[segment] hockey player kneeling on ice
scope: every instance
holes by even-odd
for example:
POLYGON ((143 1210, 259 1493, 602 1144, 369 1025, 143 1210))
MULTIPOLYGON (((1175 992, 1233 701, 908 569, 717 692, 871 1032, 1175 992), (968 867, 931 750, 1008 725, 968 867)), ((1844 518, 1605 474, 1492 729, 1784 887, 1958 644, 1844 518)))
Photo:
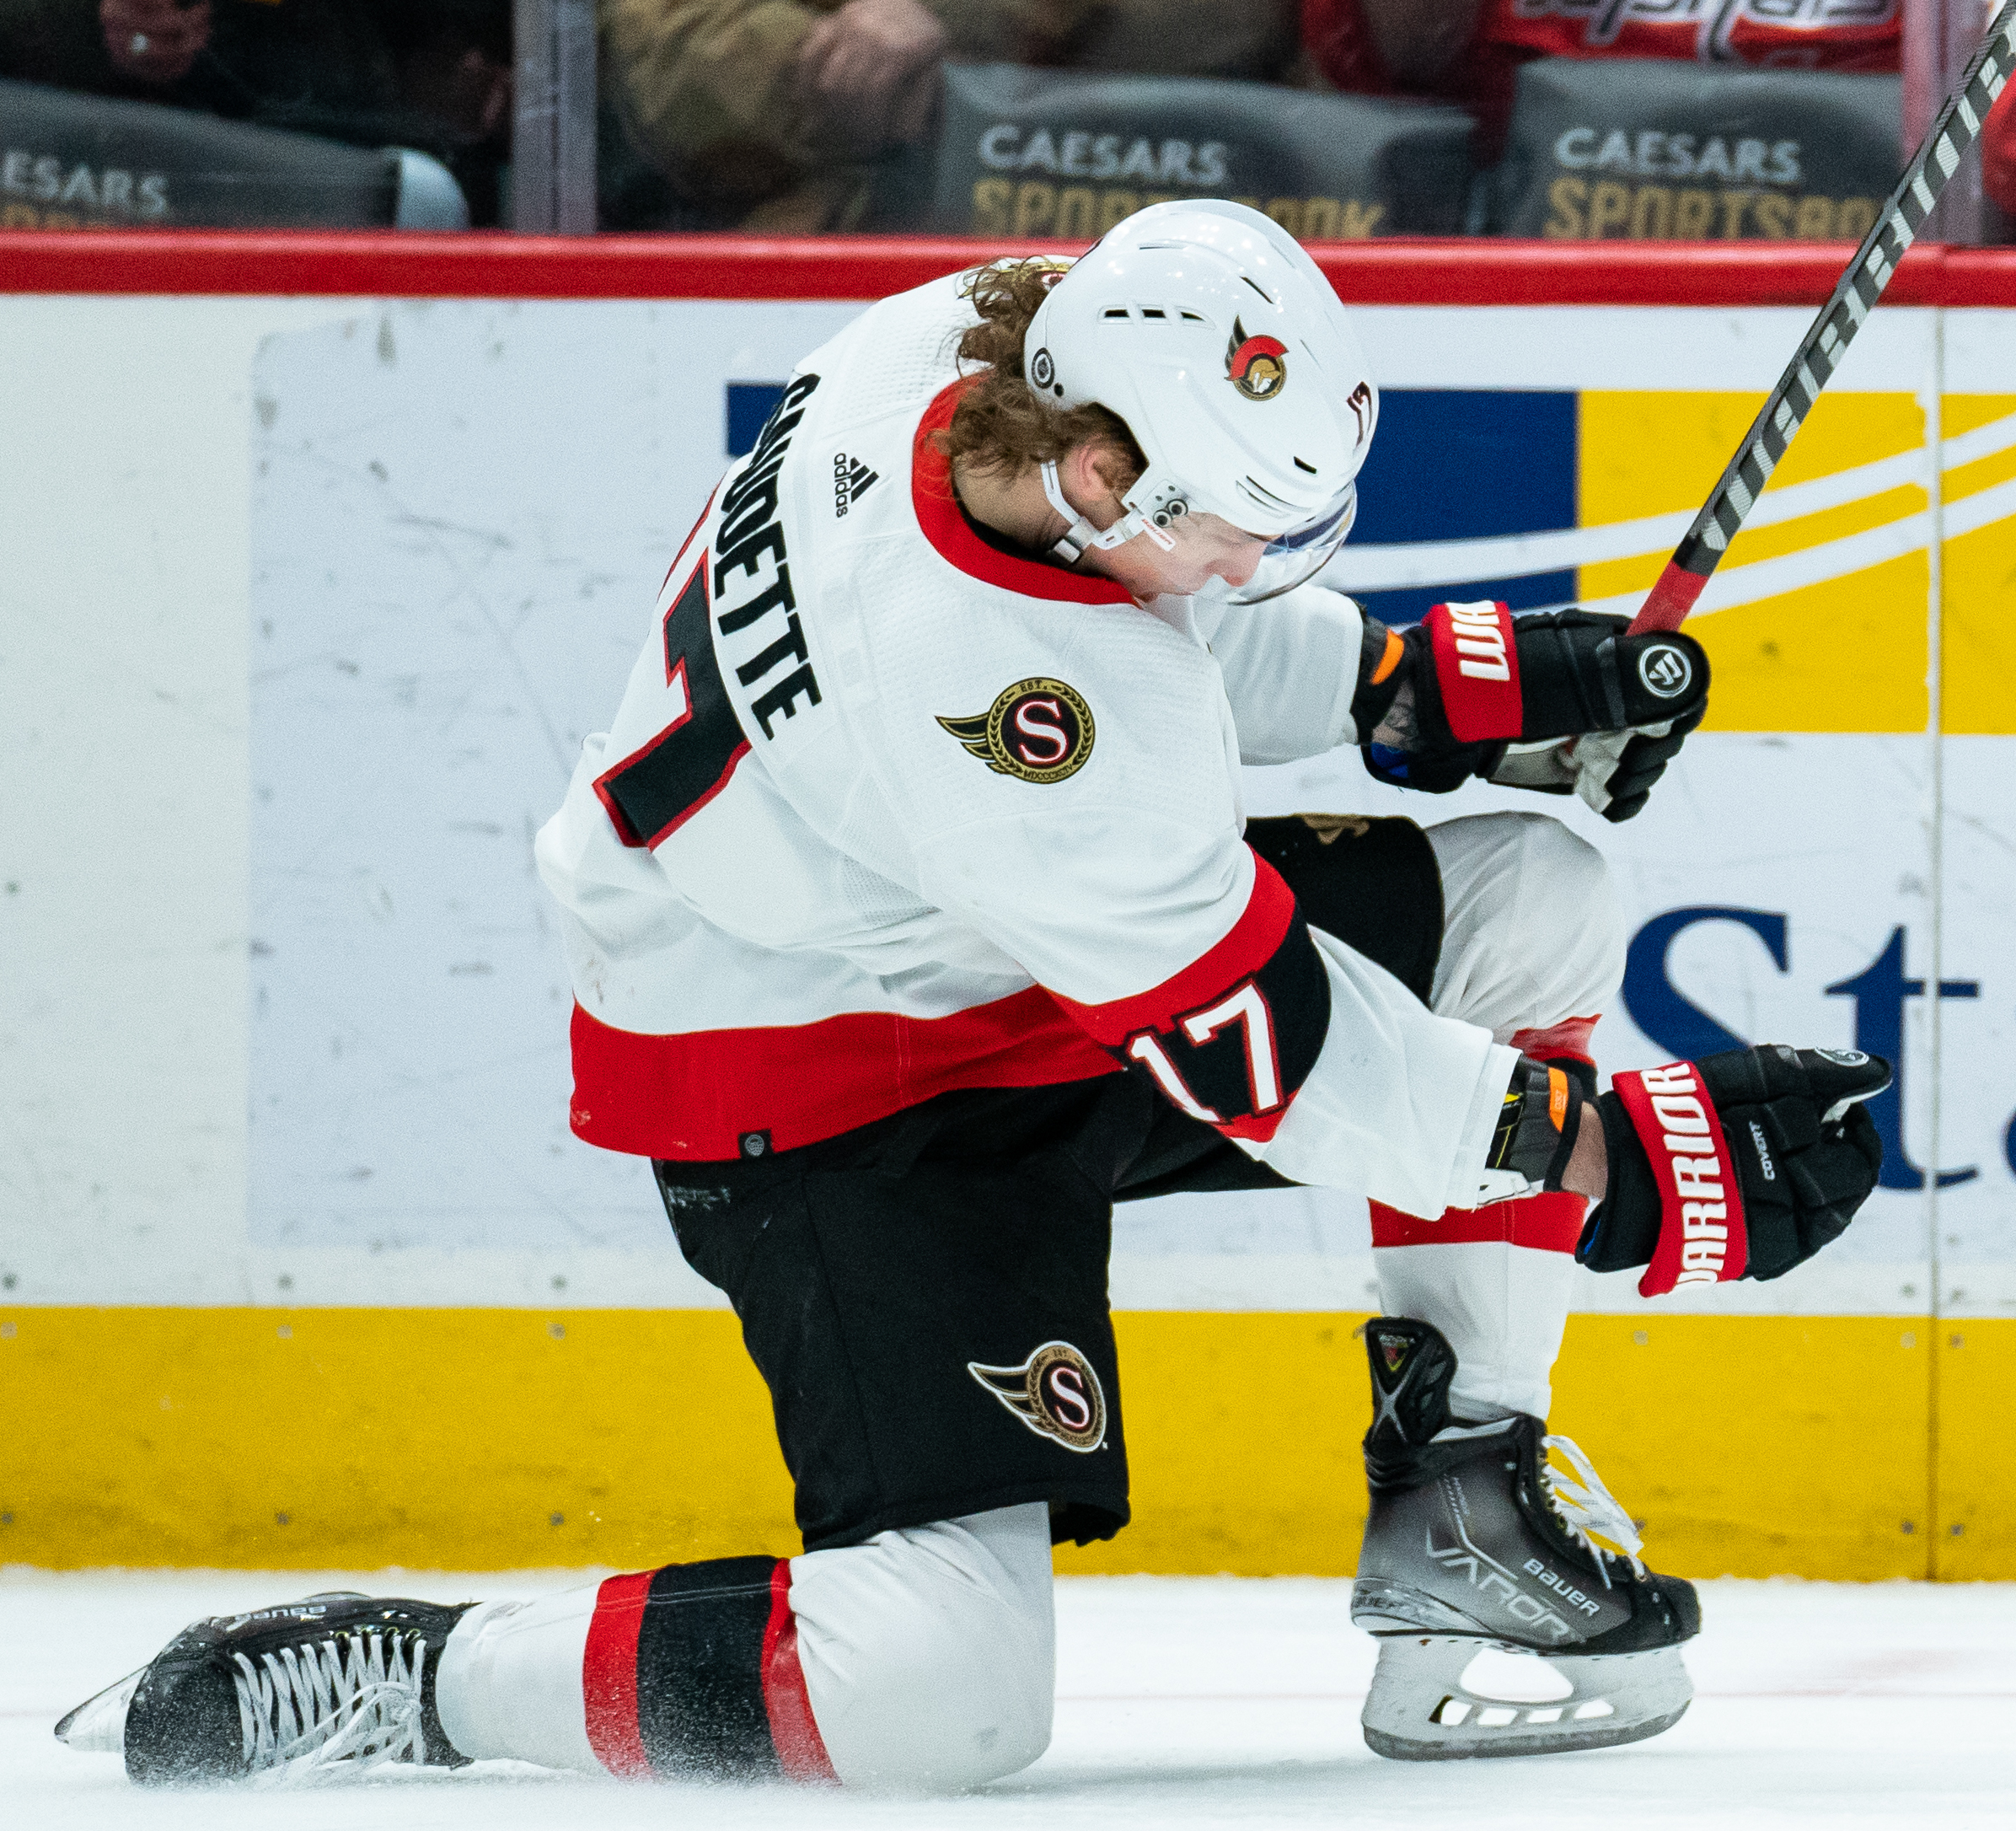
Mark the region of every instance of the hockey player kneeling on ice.
POLYGON ((619 1775, 769 1775, 950 1790, 1013 1773, 1047 1746, 1054 1689, 1050 1544, 1112 1537, 1129 1518, 1125 1433, 1106 1282, 1113 1202, 1166 1193, 1316 1184, 1369 1194, 1385 1308, 1367 1330, 1376 1402, 1356 1619, 1385 1639, 1365 1726, 1381 1753, 1417 1759, 1594 1746, 1656 1733, 1685 1708, 1692 1592, 1639 1564, 1632 1526, 1568 1440, 1543 1435, 1574 1264, 1644 1267, 1643 1290, 1783 1273, 1840 1232, 1873 1187, 1880 1151, 1861 1108, 1888 1070, 1866 1056, 1767 1047, 1596 1083, 1589 1039, 1622 971, 1622 926, 1597 851, 1538 813, 1445 820, 1242 819, 1239 768, 1359 745, 1375 776, 1434 792, 1478 776, 1633 815, 1703 713, 1707 659, 1685 635, 1630 637, 1617 619, 1452 604, 1402 634, 1311 580, 1349 527, 1379 397, 1342 307, 1308 257, 1269 220, 1234 205, 1175 203, 1141 212, 1075 264, 1009 262, 884 300, 802 363, 753 451, 729 470, 672 566, 610 732, 592 738, 537 858, 560 906, 575 990, 573 1130, 589 1144, 650 1158, 681 1251, 731 1298, 771 1394, 806 1551, 678 1564, 532 1601, 459 1606, 333 1595, 199 1624, 58 1727, 72 1746, 121 1751, 137 1780, 340 1775, 384 1762, 516 1759, 619 1775), (1493 1647, 1536 1656, 1553 1697, 1517 1702, 1464 1687, 1472 1657, 1493 1647))

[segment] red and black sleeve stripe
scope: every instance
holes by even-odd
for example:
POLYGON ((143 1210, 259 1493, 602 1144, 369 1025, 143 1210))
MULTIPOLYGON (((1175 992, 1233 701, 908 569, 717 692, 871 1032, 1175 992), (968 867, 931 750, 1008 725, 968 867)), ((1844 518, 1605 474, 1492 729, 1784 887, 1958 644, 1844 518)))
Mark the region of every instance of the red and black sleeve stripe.
POLYGON ((1065 1010, 1131 1071, 1145 1074, 1177 1107, 1231 1136, 1262 1141, 1271 1138, 1320 1055, 1332 1010, 1327 975, 1292 893, 1273 866, 1256 856, 1256 873, 1247 907, 1230 932, 1192 964, 1146 992, 1104 1004, 1082 1005, 1059 999, 1065 1010))

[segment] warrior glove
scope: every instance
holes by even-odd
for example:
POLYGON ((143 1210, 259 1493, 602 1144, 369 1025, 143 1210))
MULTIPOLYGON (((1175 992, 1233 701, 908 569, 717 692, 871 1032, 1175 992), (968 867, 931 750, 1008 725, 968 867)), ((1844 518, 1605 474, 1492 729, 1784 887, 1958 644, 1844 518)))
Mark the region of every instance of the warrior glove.
POLYGON ((1700 644, 1684 634, 1627 635, 1627 619, 1575 610, 1514 617, 1502 603, 1441 604, 1402 635, 1368 617, 1353 715, 1370 772, 1394 786, 1445 793, 1474 776, 1541 792, 1577 793, 1612 822, 1632 818, 1705 712, 1710 669, 1700 644))
POLYGON ((1890 1084, 1890 1064, 1856 1050, 1798 1050, 1775 1044, 1613 1077, 1611 1091, 1597 1101, 1608 1157, 1608 1188, 1578 1244, 1578 1259, 1598 1272, 1646 1265, 1638 1291, 1649 1297, 1683 1285, 1779 1277, 1842 1233, 1877 1184, 1883 1149, 1875 1125, 1862 1103, 1890 1084))

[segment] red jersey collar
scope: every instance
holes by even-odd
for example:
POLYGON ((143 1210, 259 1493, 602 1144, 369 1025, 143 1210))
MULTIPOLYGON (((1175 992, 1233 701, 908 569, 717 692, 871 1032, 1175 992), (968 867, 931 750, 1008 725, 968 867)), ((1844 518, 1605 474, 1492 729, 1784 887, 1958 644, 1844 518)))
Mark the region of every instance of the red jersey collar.
POLYGON ((914 511, 925 540, 952 566, 973 578, 1028 597, 1090 604, 1134 604, 1134 596, 1115 581, 1089 574, 1080 574, 1000 552, 979 538, 968 524, 954 493, 949 459, 940 452, 930 435, 950 427, 959 398, 972 382, 962 378, 940 392, 925 410, 914 441, 912 495, 914 511))

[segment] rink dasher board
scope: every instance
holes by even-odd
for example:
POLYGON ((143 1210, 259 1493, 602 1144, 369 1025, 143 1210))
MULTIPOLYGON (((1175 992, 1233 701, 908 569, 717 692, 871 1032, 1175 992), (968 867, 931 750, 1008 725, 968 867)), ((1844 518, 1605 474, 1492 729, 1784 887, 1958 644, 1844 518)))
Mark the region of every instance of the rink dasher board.
MULTIPOLYGON (((726 384, 774 380, 856 309, 846 303, 13 298, 0 298, 9 349, 3 495, 19 513, 0 602, 18 638, 1 676, 8 775, 38 789, 8 818, 9 957, 33 963, 0 993, 0 1034, 29 1074, 9 1077, 0 1156, 0 1243, 17 1302, 703 1305, 714 1295, 677 1263, 641 1168, 576 1146, 564 1132, 566 996, 525 840, 558 801, 578 738, 609 716, 665 563, 721 466, 726 384)), ((2008 740, 1997 733, 1946 739, 1944 908, 1933 880, 1934 744, 1925 734, 1791 732, 1702 737, 1644 820, 1617 830, 1584 822, 1616 863, 1633 926, 1682 900, 1783 914, 1793 951, 1783 974, 1740 926, 1691 929, 1672 953, 1682 990, 1735 1031, 1842 1042, 1851 1006, 1823 988, 1866 968, 1893 928, 1941 941, 1941 976, 1977 980, 1978 997, 1942 1007, 1943 1073, 1933 1074, 1927 1002, 1907 1003, 1906 1136, 1924 1157, 1938 1094, 1941 1163, 1980 1173, 1938 1196, 1943 1313, 2016 1314, 2007 1125, 2016 1102, 1994 964, 2008 895, 2007 848, 1954 840, 2008 807, 2008 740)), ((1391 388, 1761 391, 1808 315, 1801 308, 1371 307, 1358 312, 1375 368, 1391 388)), ((1116 1248, 1115 1301, 1133 1307, 1370 1307, 1362 1204, 1313 1194, 1123 1210, 1116 1248)), ((1931 1292, 1932 1200, 1886 1191, 1841 1247, 1792 1284, 1714 1294, 1717 1303, 1780 1313, 1911 1313, 1931 1292)), ((1871 320, 1833 389, 1937 396, 1942 314, 1905 306, 1871 320)), ((2008 314, 1945 312, 1945 386, 1991 393, 2016 373, 2008 314)), ((1349 758, 1296 789, 1386 811, 1349 758)), ((1599 1032, 1607 1066, 1661 1054, 1621 1012, 1599 1032)), ((1404 811, 1437 819, 1493 803, 1481 789, 1404 811)), ((1592 1279, 1585 1307, 1635 1307, 1592 1279)))

